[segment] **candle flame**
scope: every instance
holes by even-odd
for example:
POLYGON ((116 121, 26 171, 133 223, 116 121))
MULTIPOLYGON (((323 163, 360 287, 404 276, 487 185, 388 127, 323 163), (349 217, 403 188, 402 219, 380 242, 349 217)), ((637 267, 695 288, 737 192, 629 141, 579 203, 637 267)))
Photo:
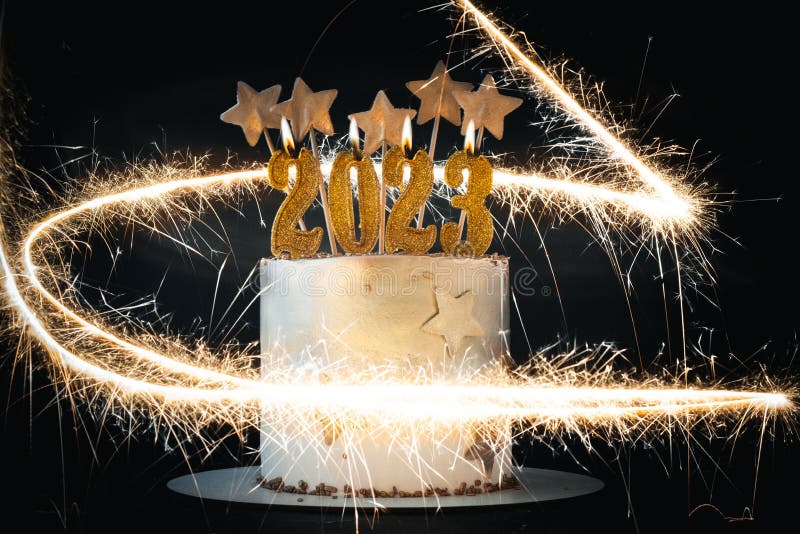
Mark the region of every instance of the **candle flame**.
POLYGON ((410 116, 406 115, 404 121, 402 131, 401 145, 405 152, 410 153, 412 146, 412 134, 411 121, 410 116))
POLYGON ((352 148, 357 151, 359 150, 359 140, 358 127, 357 122, 355 118, 350 118, 349 131, 349 138, 352 148))
POLYGON ((470 154, 474 154, 476 140, 475 139, 475 127, 474 120, 471 119, 468 124, 467 129, 464 140, 464 150, 470 154))
POLYGON ((281 133, 283 141, 284 149, 287 153, 291 152, 295 149, 295 145, 290 127, 288 121, 285 116, 281 116, 281 133))

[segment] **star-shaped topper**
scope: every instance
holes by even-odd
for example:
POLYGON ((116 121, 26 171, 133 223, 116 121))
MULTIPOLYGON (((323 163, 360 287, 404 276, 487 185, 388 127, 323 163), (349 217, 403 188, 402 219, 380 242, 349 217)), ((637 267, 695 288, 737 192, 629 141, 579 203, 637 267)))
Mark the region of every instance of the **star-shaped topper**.
POLYGON ((430 77, 425 80, 410 81, 406 85, 411 92, 421 100, 417 123, 423 124, 438 115, 457 126, 461 124, 461 115, 458 103, 453 96, 454 91, 471 91, 473 87, 472 83, 455 81, 448 75, 444 62, 438 61, 430 77))
POLYGON ((280 128, 280 116, 269 111, 277 103, 281 90, 281 85, 275 85, 259 92, 246 83, 239 80, 237 84, 237 104, 221 114, 220 119, 227 123, 237 125, 241 127, 250 146, 256 145, 265 128, 280 128))
POLYGON ((364 150, 366 154, 374 153, 384 140, 391 145, 400 145, 402 141, 402 128, 406 115, 412 120, 416 114, 416 110, 405 108, 396 108, 392 105, 384 91, 382 90, 377 93, 370 110, 349 115, 348 118, 355 120, 360 128, 365 132, 365 143, 364 150))
POLYGON ((471 315, 474 303, 474 295, 470 290, 458 297, 454 297, 447 293, 437 291, 435 294, 439 313, 422 326, 422 330, 428 333, 443 336, 451 354, 454 354, 462 340, 467 337, 482 336, 484 332, 479 322, 471 315))
POLYGON ((296 141, 301 141, 312 128, 326 135, 331 135, 335 132, 330 118, 329 110, 338 93, 335 89, 313 92, 310 88, 299 76, 295 81, 291 98, 272 107, 271 111, 279 116, 285 116, 291 122, 292 132, 296 141))
POLYGON ((504 130, 504 119, 506 115, 519 107, 522 103, 522 99, 503 95, 498 92, 495 82, 491 74, 487 74, 477 91, 455 91, 453 95, 455 99, 464 110, 464 114, 461 132, 462 136, 466 134, 469 121, 472 120, 476 129, 484 127, 497 139, 502 139, 504 130))

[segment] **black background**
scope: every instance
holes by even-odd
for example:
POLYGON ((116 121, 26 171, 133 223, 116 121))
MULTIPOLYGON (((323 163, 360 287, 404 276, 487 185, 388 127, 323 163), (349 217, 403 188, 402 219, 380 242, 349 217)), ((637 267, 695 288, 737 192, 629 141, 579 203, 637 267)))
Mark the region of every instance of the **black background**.
MULTIPOLYGON (((312 44, 345 3, 243 6, 228 2, 207 10, 191 4, 145 3, 63 6, 13 2, 6 5, 3 33, 4 63, 12 78, 17 106, 26 108, 26 136, 16 154, 30 170, 54 169, 50 178, 56 186, 63 173, 55 163, 91 152, 117 160, 155 155, 154 142, 163 151, 191 149, 221 162, 230 150, 239 162, 266 161, 264 143, 251 150, 238 128, 220 123, 217 116, 234 102, 235 81, 242 79, 259 89, 280 82, 287 98, 294 77, 301 74, 314 90, 336 87, 341 92, 330 112, 337 132, 346 133, 346 114, 367 109, 376 91, 385 88, 396 107, 418 105, 402 84, 425 77, 447 50, 451 22, 422 2, 394 5, 358 1, 342 13, 312 52, 312 44), (53 149, 51 144, 84 147, 53 149)), ((633 125, 646 129, 659 112, 658 102, 678 93, 647 135, 694 147, 698 167, 718 159, 702 176, 731 204, 721 211, 713 238, 716 285, 707 291, 718 308, 692 292, 687 297, 687 338, 715 355, 732 379, 757 373, 764 364, 773 376, 791 377, 797 319, 794 263, 797 203, 794 158, 794 89, 784 79, 795 67, 791 20, 765 5, 745 11, 698 11, 696 4, 647 5, 631 10, 605 5, 582 9, 570 3, 541 4, 505 1, 496 14, 546 47, 545 56, 568 56, 602 82, 619 118, 639 118, 633 125), (649 37, 653 37, 643 76, 642 68, 649 37)), ((169 478, 189 471, 183 459, 146 432, 132 436, 91 420, 85 407, 56 406, 44 371, 28 376, 6 356, 0 363, 3 413, 0 447, 4 466, 2 516, 24 522, 17 531, 70 532, 149 531, 248 532, 281 530, 353 531, 352 519, 323 515, 199 504, 170 495, 163 485, 169 478)), ((627 446, 620 461, 601 443, 595 444, 600 457, 577 453, 589 470, 608 484, 602 495, 574 502, 496 511, 382 515, 377 531, 585 531, 589 529, 648 532, 666 530, 762 532, 792 520, 798 469, 797 446, 778 425, 775 441, 766 436, 754 501, 753 496, 758 427, 745 429, 734 447, 702 441, 709 454, 687 471, 686 458, 657 437, 646 445, 627 446), (730 482, 717 473, 712 487, 710 459, 719 461, 730 482), (754 503, 755 519, 732 522, 722 517, 748 517, 754 503), (626 513, 630 495, 633 517, 626 513)), ((531 345, 539 347, 563 337, 587 344, 609 339, 637 351, 623 293, 608 264, 581 231, 568 225, 543 227, 553 260, 568 322, 563 327, 558 301, 540 290, 553 284, 532 226, 520 229, 520 242, 540 274, 537 294, 519 301, 531 345)), ((146 293, 169 262, 171 281, 160 297, 176 307, 174 327, 186 325, 211 297, 214 274, 169 255, 160 264, 122 268, 118 282, 146 293)), ((642 261, 633 272, 637 290, 632 300, 642 358, 652 362, 667 337, 659 287, 652 262, 642 261)), ((487 142, 487 150, 515 152, 521 161, 536 156, 537 130, 528 126, 534 115, 519 112, 508 117, 506 140, 487 142)), ((251 265, 266 249, 266 233, 252 220, 237 223, 234 239, 242 246, 239 262, 251 265)), ((579 470, 571 456, 533 444, 518 451, 528 465, 579 470)), ((443 125, 437 154, 440 158, 460 142, 455 127, 443 125)), ((241 451, 231 442, 233 457, 221 453, 194 467, 231 466, 241 451)), ((488 63, 455 70, 454 78, 478 83, 483 74, 469 68, 498 67, 488 63)), ((527 348, 517 318, 513 326, 515 357, 524 358, 527 348)), ((416 145, 425 144, 431 124, 415 128, 416 145)), ((517 250, 508 248, 514 269, 526 265, 517 250)), ((79 167, 67 166, 67 174, 79 176, 79 167)), ((669 297, 673 326, 676 301, 669 297)))

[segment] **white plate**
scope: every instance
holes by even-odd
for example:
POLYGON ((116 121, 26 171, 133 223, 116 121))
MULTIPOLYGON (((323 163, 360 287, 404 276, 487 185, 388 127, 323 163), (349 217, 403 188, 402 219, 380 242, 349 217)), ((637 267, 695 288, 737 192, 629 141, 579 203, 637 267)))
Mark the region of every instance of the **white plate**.
POLYGON ((327 496, 301 495, 282 492, 278 493, 258 485, 256 479, 259 474, 259 466, 252 466, 205 471, 179 477, 168 482, 168 487, 175 492, 199 498, 233 502, 276 506, 325 508, 372 507, 392 509, 448 508, 509 505, 565 499, 589 494, 601 490, 605 485, 599 480, 588 476, 559 471, 531 468, 518 468, 514 474, 521 483, 521 488, 481 494, 474 496, 457 496, 417 498, 345 498, 340 494, 337 499, 327 496))

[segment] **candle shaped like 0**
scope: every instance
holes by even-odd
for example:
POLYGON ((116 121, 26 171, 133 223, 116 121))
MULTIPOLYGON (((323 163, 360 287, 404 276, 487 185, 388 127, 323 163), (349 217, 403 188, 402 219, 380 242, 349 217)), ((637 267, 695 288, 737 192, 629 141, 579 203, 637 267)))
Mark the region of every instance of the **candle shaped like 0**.
POLYGON ((329 201, 334 232, 337 241, 344 251, 351 254, 365 254, 371 252, 378 240, 380 227, 380 184, 373 164, 369 157, 364 157, 359 147, 358 130, 355 119, 351 119, 350 128, 350 139, 353 151, 343 151, 337 154, 332 166, 329 183, 329 201), (352 169, 357 172, 358 200, 360 215, 359 226, 361 231, 358 240, 355 233, 354 208, 353 204, 351 174, 352 169))
MULTIPOLYGON (((490 213, 485 205, 485 200, 492 191, 493 171, 487 157, 474 154, 475 138, 474 124, 470 121, 465 137, 464 150, 455 153, 446 162, 444 175, 446 184, 452 188, 460 187, 465 178, 464 173, 468 172, 468 179, 466 193, 462 195, 454 195, 451 199, 451 205, 466 214, 467 232, 467 241, 471 247, 471 253, 476 256, 482 256, 491 244, 493 233, 493 222, 490 213)), ((452 222, 446 222, 441 229, 440 242, 443 250, 447 252, 455 250, 461 239, 461 229, 459 224, 452 222)))
POLYGON ((309 230, 300 230, 296 228, 304 214, 314 201, 318 193, 318 185, 321 179, 321 175, 318 162, 308 150, 302 147, 296 158, 290 153, 294 148, 293 138, 286 118, 282 116, 281 123, 284 149, 274 152, 268 164, 268 177, 270 185, 274 188, 288 191, 287 197, 278 210, 272 227, 271 238, 271 251, 276 257, 287 252, 292 259, 315 254, 319 248, 324 234, 320 226, 309 230), (295 179, 291 189, 288 188, 291 168, 295 170, 295 179))
POLYGON ((403 139, 402 146, 396 146, 389 150, 384 157, 382 167, 383 180, 387 186, 400 188, 401 192, 391 211, 386 226, 386 252, 391 253, 401 250, 406 253, 415 254, 425 254, 434 245, 437 233, 436 226, 430 225, 424 228, 412 228, 410 224, 420 209, 427 201, 433 187, 433 162, 424 150, 418 150, 412 159, 408 157, 406 151, 411 149, 411 129, 410 118, 406 116, 403 128, 403 139), (407 165, 410 172, 408 183, 404 185, 403 174, 407 165))

